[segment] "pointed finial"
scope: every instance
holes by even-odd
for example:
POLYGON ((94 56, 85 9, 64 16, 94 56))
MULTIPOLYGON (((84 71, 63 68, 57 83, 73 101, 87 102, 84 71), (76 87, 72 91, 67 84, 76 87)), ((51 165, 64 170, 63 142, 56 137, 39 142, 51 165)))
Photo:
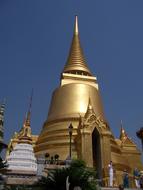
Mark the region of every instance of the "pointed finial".
POLYGON ((120 134, 120 138, 121 140, 125 140, 127 137, 127 135, 123 127, 123 123, 121 119, 121 125, 120 134))
POLYGON ((6 99, 4 99, 2 103, 0 105, 0 114, 3 118, 4 114, 5 108, 6 99))
POLYGON ((6 101, 5 97, 3 101, 0 105, 0 108, 1 112, 4 112, 6 101))
POLYGON ((91 114, 95 114, 94 109, 93 109, 90 97, 89 98, 87 108, 87 110, 85 114, 85 118, 89 116, 91 114))
POLYGON ((31 94, 30 100, 28 113, 29 111, 31 113, 32 104, 33 94, 33 88, 31 94))
POLYGON ((78 18, 79 17, 75 16, 75 20, 74 27, 73 37, 69 53, 67 61, 63 71, 63 73, 69 73, 88 76, 92 76, 92 74, 88 68, 86 64, 86 61, 84 56, 83 51, 81 47, 79 36, 78 25, 78 18))
POLYGON ((30 119, 31 115, 32 102, 33 96, 33 88, 32 90, 30 100, 28 112, 27 111, 26 118, 24 124, 27 125, 31 126, 30 125, 30 121, 31 117, 30 119))
POLYGON ((125 133, 124 129, 123 128, 123 122, 121 118, 120 125, 120 130, 121 134, 125 133))
POLYGON ((123 123, 122 118, 120 122, 121 122, 121 128, 123 128, 123 123))
POLYGON ((5 107, 6 102, 6 98, 4 98, 2 102, 2 106, 3 104, 5 107))
POLYGON ((74 32, 75 35, 78 35, 79 31, 78 30, 78 16, 76 14, 75 19, 74 32))

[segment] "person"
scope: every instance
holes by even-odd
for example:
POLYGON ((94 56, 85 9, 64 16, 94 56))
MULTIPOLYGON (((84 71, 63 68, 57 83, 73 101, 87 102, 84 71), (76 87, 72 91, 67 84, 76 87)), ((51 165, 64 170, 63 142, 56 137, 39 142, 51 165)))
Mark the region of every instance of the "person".
POLYGON ((113 165, 111 160, 108 166, 109 176, 109 186, 112 187, 113 187, 113 165))
POLYGON ((123 187, 125 188, 129 188, 129 178, 127 170, 124 170, 123 175, 123 187))
POLYGON ((69 176, 67 176, 66 181, 66 190, 69 190, 70 185, 69 180, 69 176))
POLYGON ((141 171, 140 174, 139 185, 140 183, 140 188, 143 189, 143 171, 141 171))
POLYGON ((136 167, 133 172, 134 179, 136 187, 136 188, 140 188, 139 179, 140 173, 136 167))

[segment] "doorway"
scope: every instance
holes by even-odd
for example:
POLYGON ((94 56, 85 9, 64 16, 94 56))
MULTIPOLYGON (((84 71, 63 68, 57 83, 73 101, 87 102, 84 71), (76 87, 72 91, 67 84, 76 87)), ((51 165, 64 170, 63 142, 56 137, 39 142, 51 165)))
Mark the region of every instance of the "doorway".
POLYGON ((100 135, 97 129, 95 128, 92 134, 92 145, 93 161, 93 167, 96 169, 97 173, 97 177, 98 179, 102 179, 102 165, 101 150, 101 144, 100 135))

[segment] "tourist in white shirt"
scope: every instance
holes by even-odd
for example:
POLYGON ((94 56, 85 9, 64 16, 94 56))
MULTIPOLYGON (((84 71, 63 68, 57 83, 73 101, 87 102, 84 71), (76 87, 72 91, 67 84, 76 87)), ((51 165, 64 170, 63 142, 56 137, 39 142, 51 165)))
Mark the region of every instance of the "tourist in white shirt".
POLYGON ((112 187, 113 187, 113 167, 112 162, 111 160, 108 166, 109 178, 109 186, 112 187))

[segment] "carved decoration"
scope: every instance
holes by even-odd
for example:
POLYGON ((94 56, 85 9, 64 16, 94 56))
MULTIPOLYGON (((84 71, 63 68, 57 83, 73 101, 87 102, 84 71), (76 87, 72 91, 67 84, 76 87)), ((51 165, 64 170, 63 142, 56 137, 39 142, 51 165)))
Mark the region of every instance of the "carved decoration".
POLYGON ((85 129, 89 128, 92 132, 96 126, 98 129, 98 130, 102 131, 103 130, 107 130, 108 128, 107 122, 106 124, 103 120, 103 118, 102 120, 100 116, 97 117, 94 112, 93 114, 87 115, 89 116, 85 118, 85 117, 82 118, 81 116, 80 118, 78 131, 78 133, 80 129, 87 128, 85 129))

